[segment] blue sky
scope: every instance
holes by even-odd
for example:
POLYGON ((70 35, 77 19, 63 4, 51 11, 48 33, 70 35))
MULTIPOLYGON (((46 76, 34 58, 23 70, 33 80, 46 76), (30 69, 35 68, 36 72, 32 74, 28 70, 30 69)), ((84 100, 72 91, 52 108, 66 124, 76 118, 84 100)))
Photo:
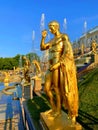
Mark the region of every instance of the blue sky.
POLYGON ((91 29, 98 25, 98 1, 96 0, 1 0, 0 3, 0 57, 13 57, 17 55, 18 54, 26 54, 33 51, 41 55, 40 51, 40 47, 41 32, 41 28, 45 28, 48 29, 48 23, 53 20, 57 20, 60 24, 60 28, 61 32, 63 32, 67 33, 69 37, 71 42, 72 42, 80 37, 83 33, 85 31, 84 24, 85 20, 87 23, 86 31, 87 30, 91 29), (41 26, 41 19, 43 19, 44 21, 44 26, 41 26), (64 19, 66 19, 66 24, 64 23, 64 19), (32 33, 33 35, 33 41, 32 38, 32 33), (66 26, 64 28, 63 24, 64 25, 66 26), (44 19, 43 18, 44 15, 44 19))

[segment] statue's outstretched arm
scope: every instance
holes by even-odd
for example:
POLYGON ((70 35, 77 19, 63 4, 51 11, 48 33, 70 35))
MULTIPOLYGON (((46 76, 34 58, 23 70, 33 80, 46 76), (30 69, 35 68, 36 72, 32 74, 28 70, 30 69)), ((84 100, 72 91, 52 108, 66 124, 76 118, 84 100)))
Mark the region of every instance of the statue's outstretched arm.
POLYGON ((49 43, 45 43, 45 40, 47 35, 47 31, 45 30, 43 31, 42 32, 42 37, 40 47, 41 50, 45 50, 49 49, 50 44, 49 43))

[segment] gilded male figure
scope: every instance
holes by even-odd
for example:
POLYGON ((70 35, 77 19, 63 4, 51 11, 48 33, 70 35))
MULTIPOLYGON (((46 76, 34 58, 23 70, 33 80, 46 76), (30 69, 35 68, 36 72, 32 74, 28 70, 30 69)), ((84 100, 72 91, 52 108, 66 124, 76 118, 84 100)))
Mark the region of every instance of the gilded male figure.
POLYGON ((96 54, 97 45, 95 40, 93 40, 91 46, 93 55, 94 54, 96 54))
POLYGON ((45 39, 47 35, 47 31, 46 30, 42 31, 42 37, 40 46, 41 50, 45 50, 49 49, 49 68, 46 74, 45 79, 45 84, 44 88, 46 93, 49 98, 50 103, 52 108, 52 113, 51 111, 50 115, 56 117, 60 115, 61 115, 61 105, 64 105, 68 110, 68 114, 74 123, 76 119, 76 117, 78 114, 78 96, 77 83, 76 72, 76 68, 74 62, 73 53, 71 45, 68 37, 66 34, 62 34, 59 29, 60 29, 59 23, 56 21, 51 21, 48 26, 50 31, 54 36, 54 38, 49 41, 50 42, 45 43, 45 39), (54 94, 55 92, 55 100, 54 99, 54 94), (54 93, 53 92, 54 90, 54 93), (56 103, 55 101, 56 100, 56 103))
POLYGON ((30 83, 30 77, 29 73, 30 67, 30 63, 29 59, 26 58, 26 56, 23 56, 24 64, 24 78, 26 83, 30 83))

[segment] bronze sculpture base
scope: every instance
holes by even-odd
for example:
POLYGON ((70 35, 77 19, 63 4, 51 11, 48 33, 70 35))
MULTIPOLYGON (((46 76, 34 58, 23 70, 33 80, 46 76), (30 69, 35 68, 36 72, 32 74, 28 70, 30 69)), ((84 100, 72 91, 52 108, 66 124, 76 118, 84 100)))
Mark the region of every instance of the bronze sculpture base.
POLYGON ((82 126, 78 123, 77 122, 74 124, 71 123, 73 122, 69 119, 68 118, 68 117, 66 113, 62 111, 61 115, 56 117, 53 117, 49 115, 49 113, 51 110, 48 111, 40 113, 40 122, 42 126, 45 130, 82 130, 82 126))

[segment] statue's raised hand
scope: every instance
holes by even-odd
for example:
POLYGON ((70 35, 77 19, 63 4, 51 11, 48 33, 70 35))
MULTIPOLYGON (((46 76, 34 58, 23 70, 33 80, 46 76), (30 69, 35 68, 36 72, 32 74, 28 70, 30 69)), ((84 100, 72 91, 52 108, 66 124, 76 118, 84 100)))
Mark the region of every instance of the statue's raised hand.
POLYGON ((45 38, 47 36, 47 32, 48 31, 44 30, 42 32, 42 37, 45 38))

